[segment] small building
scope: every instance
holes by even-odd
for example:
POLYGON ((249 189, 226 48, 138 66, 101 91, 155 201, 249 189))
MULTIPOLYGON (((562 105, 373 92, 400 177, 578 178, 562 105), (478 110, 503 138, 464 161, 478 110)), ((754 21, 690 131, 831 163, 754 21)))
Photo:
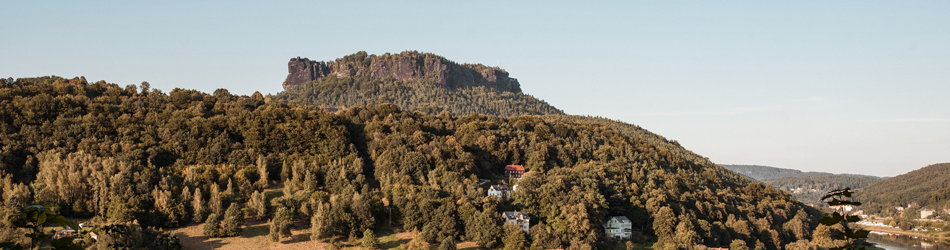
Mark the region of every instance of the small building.
POLYGON ((853 206, 849 205, 838 205, 834 206, 829 206, 833 209, 837 211, 850 212, 853 208, 853 206))
POLYGON ((630 238, 632 234, 632 226, 631 222, 627 217, 623 216, 614 216, 609 219, 604 225, 605 231, 605 235, 609 237, 620 238, 630 238))
POLYGON ((920 212, 920 218, 922 219, 926 219, 930 216, 935 214, 935 211, 930 209, 921 209, 920 212))
POLYGON ((513 178, 519 180, 521 179, 525 171, 524 167, 521 165, 507 165, 505 168, 505 176, 509 178, 513 178))
POLYGON ((502 213, 505 222, 503 223, 507 224, 509 223, 514 224, 522 228, 525 233, 529 233, 530 222, 530 218, 527 213, 516 211, 507 211, 502 213))
POLYGON ((489 189, 488 190, 488 195, 496 197, 500 200, 507 200, 509 197, 509 189, 507 185, 491 185, 489 189))
POLYGON ((904 211, 904 208, 900 206, 894 208, 898 211, 904 211))

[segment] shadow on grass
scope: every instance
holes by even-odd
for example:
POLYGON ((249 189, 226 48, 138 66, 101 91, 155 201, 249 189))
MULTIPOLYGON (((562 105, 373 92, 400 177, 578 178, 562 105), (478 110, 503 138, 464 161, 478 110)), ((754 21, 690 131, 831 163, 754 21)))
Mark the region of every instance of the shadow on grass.
POLYGON ((380 248, 383 249, 396 249, 400 246, 410 241, 410 239, 400 239, 393 237, 389 239, 385 239, 381 240, 380 244, 380 248))
POLYGON ((254 225, 249 225, 244 228, 245 232, 242 236, 247 238, 251 238, 261 236, 266 236, 269 232, 269 226, 265 223, 258 223, 254 225))

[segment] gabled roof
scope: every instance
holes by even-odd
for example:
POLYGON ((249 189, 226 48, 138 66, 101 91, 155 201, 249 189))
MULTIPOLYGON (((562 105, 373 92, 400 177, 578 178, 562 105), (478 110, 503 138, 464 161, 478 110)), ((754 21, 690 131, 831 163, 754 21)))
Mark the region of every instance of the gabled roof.
POLYGON ((522 212, 518 211, 506 211, 502 213, 506 220, 524 219, 530 219, 530 218, 527 213, 522 212))
POLYGON ((521 165, 507 165, 505 168, 505 170, 510 170, 523 171, 525 170, 523 166, 521 165))
POLYGON ((507 191, 508 190, 508 186, 504 185, 491 185, 489 190, 494 190, 498 191, 499 190, 503 190, 507 191))
POLYGON ((611 220, 615 219, 622 223, 629 223, 631 222, 627 217, 623 216, 614 216, 610 218, 612 219, 611 220))

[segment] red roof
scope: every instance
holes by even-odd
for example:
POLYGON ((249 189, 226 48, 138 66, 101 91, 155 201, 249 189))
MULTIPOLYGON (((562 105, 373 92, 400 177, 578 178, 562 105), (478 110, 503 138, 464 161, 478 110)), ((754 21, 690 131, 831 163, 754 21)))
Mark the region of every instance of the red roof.
POLYGON ((505 168, 505 170, 511 170, 520 171, 524 171, 524 167, 521 165, 507 165, 505 168))

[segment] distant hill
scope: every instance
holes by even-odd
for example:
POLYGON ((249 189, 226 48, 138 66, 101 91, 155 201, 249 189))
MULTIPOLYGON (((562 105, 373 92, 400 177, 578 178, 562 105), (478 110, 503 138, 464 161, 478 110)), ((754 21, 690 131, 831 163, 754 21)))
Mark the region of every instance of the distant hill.
POLYGON ((858 200, 864 202, 867 211, 878 212, 885 208, 889 208, 897 206, 905 206, 914 203, 926 208, 943 208, 950 205, 950 162, 930 165, 901 175, 883 180, 863 188, 856 196, 858 200))
POLYGON ((826 176, 792 176, 760 180, 763 183, 771 185, 775 188, 781 190, 791 193, 797 199, 803 202, 815 204, 823 204, 819 199, 829 191, 846 187, 854 189, 860 189, 877 182, 881 180, 880 178, 871 176, 851 175, 830 175, 826 176))
POLYGON ((435 115, 445 111, 455 116, 462 116, 474 113, 506 117, 530 115, 565 114, 560 110, 542 100, 521 92, 520 83, 503 69, 477 64, 459 64, 434 54, 408 51, 397 54, 370 55, 365 52, 360 52, 327 62, 310 60, 306 58, 292 58, 288 64, 289 73, 283 84, 285 91, 276 95, 275 99, 306 105, 320 106, 332 109, 366 105, 396 104, 400 109, 435 115))
POLYGON ((755 165, 720 165, 725 168, 767 184, 771 185, 777 189, 791 193, 797 200, 818 205, 822 204, 819 199, 830 190, 848 187, 856 189, 865 187, 881 180, 880 177, 852 174, 835 174, 823 172, 805 172, 797 170, 755 165))
POLYGON ((756 180, 770 179, 774 178, 787 177, 812 176, 830 176, 835 174, 822 172, 803 172, 799 170, 754 165, 727 165, 723 164, 722 166, 728 169, 752 178, 756 180))

